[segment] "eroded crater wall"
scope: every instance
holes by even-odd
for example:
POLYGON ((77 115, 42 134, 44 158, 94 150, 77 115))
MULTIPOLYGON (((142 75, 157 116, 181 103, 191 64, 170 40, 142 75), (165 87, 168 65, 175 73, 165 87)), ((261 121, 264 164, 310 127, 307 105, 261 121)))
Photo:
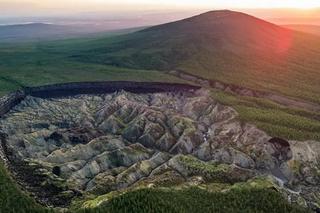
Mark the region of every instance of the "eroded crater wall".
POLYGON ((257 175, 273 175, 289 184, 298 185, 304 193, 308 194, 320 191, 316 185, 320 183, 315 164, 319 151, 305 159, 300 157, 300 153, 309 151, 308 144, 312 144, 312 150, 319 150, 320 146, 315 142, 292 142, 270 136, 252 125, 237 120, 237 112, 232 108, 220 104, 212 98, 210 91, 189 85, 176 84, 121 82, 71 83, 31 88, 9 95, 3 99, 3 117, 0 121, 1 141, 5 148, 0 154, 10 162, 9 168, 16 174, 17 180, 28 184, 28 190, 36 194, 40 202, 56 206, 63 206, 83 192, 97 195, 150 183, 155 185, 188 183, 196 178, 205 183, 212 181, 230 183, 245 181, 257 175), (4 113, 10 109, 10 113, 4 113))

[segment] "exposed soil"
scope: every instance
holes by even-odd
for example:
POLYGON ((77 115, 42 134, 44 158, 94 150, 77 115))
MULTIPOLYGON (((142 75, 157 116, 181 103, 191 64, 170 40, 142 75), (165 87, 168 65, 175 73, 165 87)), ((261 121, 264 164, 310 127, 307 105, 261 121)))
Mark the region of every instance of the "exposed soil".
POLYGON ((171 91, 139 94, 124 91, 94 95, 78 95, 65 97, 43 98, 28 96, 0 120, 0 127, 2 146, 0 156, 8 161, 8 167, 24 188, 37 197, 38 201, 46 205, 65 207, 76 197, 89 193, 97 196, 114 191, 122 190, 150 184, 162 186, 193 182, 197 176, 204 182, 233 183, 245 181, 258 175, 272 175, 290 185, 302 187, 302 191, 309 196, 302 197, 309 203, 313 203, 310 193, 317 193, 317 185, 319 181, 316 171, 318 154, 310 155, 306 158, 301 158, 300 153, 306 152, 305 147, 309 147, 320 152, 320 145, 312 142, 293 142, 278 138, 272 138, 252 125, 238 122, 236 110, 218 103, 210 96, 209 90, 202 89, 175 92, 171 91), (314 186, 312 192, 304 190, 304 186, 314 186), (299 162, 298 172, 292 162, 299 162))

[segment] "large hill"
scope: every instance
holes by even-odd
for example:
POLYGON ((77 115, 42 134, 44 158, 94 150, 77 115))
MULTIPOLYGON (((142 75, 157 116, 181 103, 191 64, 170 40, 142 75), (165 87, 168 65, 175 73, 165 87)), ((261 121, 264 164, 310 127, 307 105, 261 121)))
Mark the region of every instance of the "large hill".
POLYGON ((73 57, 78 60, 114 66, 165 71, 174 70, 179 70, 203 77, 257 89, 279 92, 283 94, 305 98, 315 101, 320 101, 319 89, 320 73, 320 41, 319 37, 289 30, 246 14, 230 11, 213 11, 183 20, 153 27, 106 42, 99 46, 77 52, 73 57))

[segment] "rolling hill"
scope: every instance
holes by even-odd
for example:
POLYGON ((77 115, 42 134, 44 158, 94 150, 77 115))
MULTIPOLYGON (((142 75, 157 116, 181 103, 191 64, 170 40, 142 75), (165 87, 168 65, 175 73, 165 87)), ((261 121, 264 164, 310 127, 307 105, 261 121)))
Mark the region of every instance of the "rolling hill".
POLYGON ((100 42, 100 46, 92 45, 90 49, 82 50, 71 56, 75 60, 108 65, 138 69, 163 70, 161 71, 179 70, 205 78, 212 79, 256 89, 276 92, 288 95, 320 102, 320 83, 320 60, 320 41, 319 37, 289 30, 246 14, 232 11, 214 11, 179 21, 153 27, 134 33, 119 37, 110 41, 100 42))

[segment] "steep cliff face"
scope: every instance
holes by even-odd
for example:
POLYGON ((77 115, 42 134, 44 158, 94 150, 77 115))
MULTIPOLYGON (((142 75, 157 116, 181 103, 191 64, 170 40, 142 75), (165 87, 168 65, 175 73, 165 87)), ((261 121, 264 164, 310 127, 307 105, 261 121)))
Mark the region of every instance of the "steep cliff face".
POLYGON ((0 122, 6 154, 17 177, 22 182, 43 201, 59 206, 65 204, 74 197, 84 193, 103 194, 113 191, 126 189, 149 184, 161 186, 167 186, 193 182, 197 180, 203 183, 214 182, 233 183, 247 180, 255 176, 272 175, 292 188, 298 188, 307 201, 313 201, 312 195, 317 192, 319 181, 317 160, 320 146, 317 142, 292 142, 277 138, 272 138, 254 126, 237 121, 237 111, 214 101, 207 90, 198 90, 194 92, 175 92, 136 94, 123 91, 114 93, 98 95, 81 95, 63 98, 42 99, 29 96, 6 115, 0 122), (301 155, 309 149, 313 150, 307 155, 301 155))

